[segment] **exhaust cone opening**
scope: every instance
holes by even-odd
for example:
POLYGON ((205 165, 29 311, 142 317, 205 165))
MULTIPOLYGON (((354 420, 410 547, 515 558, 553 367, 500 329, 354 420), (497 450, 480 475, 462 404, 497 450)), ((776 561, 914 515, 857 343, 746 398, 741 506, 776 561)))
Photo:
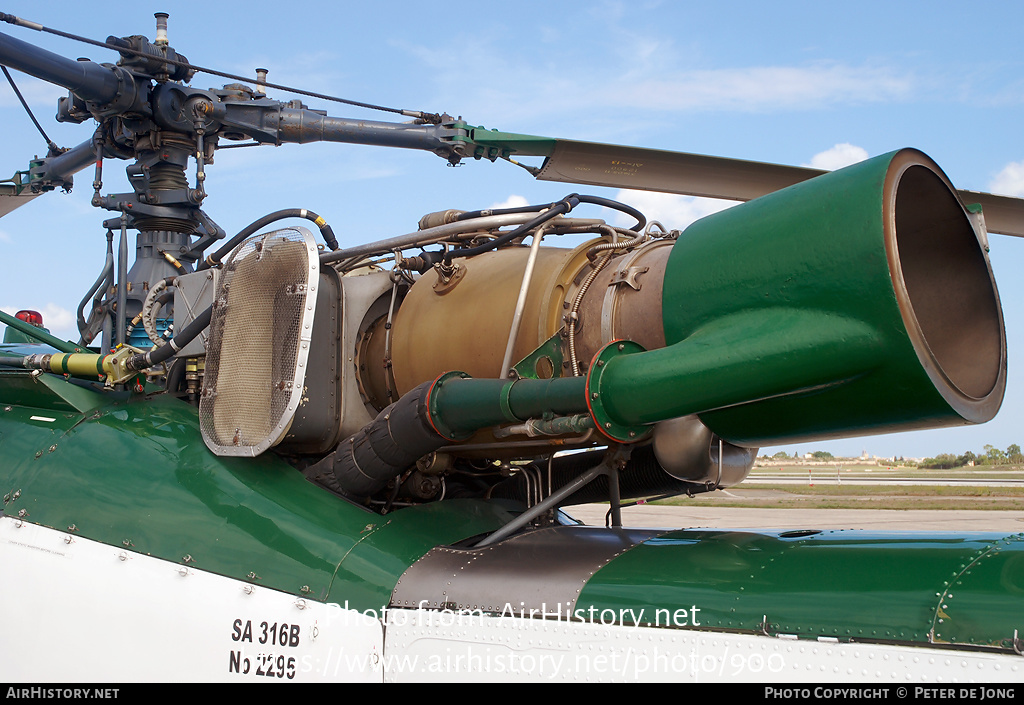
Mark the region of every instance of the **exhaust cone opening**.
POLYGON ((903 316, 923 363, 933 378, 936 372, 961 394, 978 400, 991 393, 998 383, 1002 366, 1002 323, 997 293, 983 253, 971 222, 953 193, 938 174, 923 166, 911 165, 899 174, 895 198, 895 218, 888 221, 895 224, 896 261, 893 270, 895 287, 903 316))
POLYGON ((613 393, 615 420, 648 422, 654 402, 676 417, 694 413, 720 437, 738 446, 751 447, 986 422, 998 411, 1006 386, 1005 336, 996 286, 979 235, 984 227, 967 212, 943 172, 925 154, 909 148, 867 160, 712 215, 692 224, 675 244, 665 272, 663 306, 667 349, 638 354, 631 378, 624 364, 610 363, 603 376, 638 400, 630 408, 613 393))

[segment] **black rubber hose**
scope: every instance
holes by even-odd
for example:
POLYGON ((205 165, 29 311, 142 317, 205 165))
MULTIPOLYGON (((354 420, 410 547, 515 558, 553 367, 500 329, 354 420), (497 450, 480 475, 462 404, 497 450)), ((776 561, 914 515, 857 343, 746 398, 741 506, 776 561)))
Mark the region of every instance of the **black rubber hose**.
POLYGON ((172 393, 176 393, 180 391, 185 375, 185 361, 182 357, 171 363, 166 377, 165 386, 165 391, 172 393))
MULTIPOLYGON (((597 196, 583 195, 577 195, 579 202, 602 206, 621 211, 637 219, 637 223, 630 230, 638 233, 646 224, 646 218, 640 211, 623 203, 597 196)), ((465 212, 456 217, 454 221, 460 221, 495 215, 503 215, 536 212, 555 206, 557 202, 548 204, 532 205, 511 208, 470 211, 465 212)))
POLYGON ((334 452, 304 471, 305 475, 335 491, 350 497, 368 497, 383 488, 387 482, 415 464, 416 460, 451 442, 438 434, 429 422, 429 394, 434 381, 423 383, 380 412, 375 419, 349 438, 342 441, 334 452))
POLYGON ((501 246, 524 235, 531 230, 560 215, 569 212, 580 202, 577 194, 571 194, 561 201, 554 204, 547 210, 514 230, 479 246, 451 251, 445 254, 444 261, 449 264, 454 257, 469 257, 489 251, 501 246))
POLYGON ((623 203, 602 197, 586 195, 578 195, 579 203, 585 203, 602 206, 617 210, 637 219, 637 223, 628 230, 635 232, 640 232, 646 224, 646 218, 641 212, 634 208, 623 203))
POLYGON ((212 316, 212 306, 205 310, 180 332, 164 345, 150 350, 146 353, 140 353, 129 358, 126 365, 129 370, 140 370, 148 368, 167 360, 209 326, 212 316))
MULTIPOLYGON (((603 206, 625 213, 637 219, 637 223, 629 229, 634 232, 640 232, 646 224, 646 218, 640 211, 625 204, 606 198, 588 195, 570 194, 561 201, 549 204, 488 211, 475 211, 462 214, 455 220, 463 220, 488 214, 494 215, 530 212, 547 209, 535 218, 506 234, 475 247, 454 250, 444 254, 444 260, 447 265, 455 257, 469 257, 492 250, 525 235, 526 233, 559 215, 567 213, 581 203, 603 206)), ((440 257, 435 253, 424 253, 425 257, 437 261, 440 257)))
POLYGON ((538 212, 555 205, 555 202, 550 204, 532 205, 511 208, 468 211, 461 214, 455 218, 455 222, 490 216, 516 214, 532 212, 538 212))
MULTIPOLYGON (((77 323, 80 335, 84 335, 86 329, 88 324, 84 314, 84 310, 90 299, 102 289, 113 276, 114 263, 111 253, 108 252, 107 260, 101 273, 99 278, 80 303, 77 312, 77 323)), ((89 343, 83 340, 84 345, 89 343)))
MULTIPOLYGON (((112 246, 112 232, 108 228, 107 235, 108 245, 105 262, 101 273, 80 303, 77 312, 77 324, 79 329, 80 335, 84 335, 86 328, 88 324, 84 315, 84 309, 89 300, 103 287, 107 285, 108 280, 113 277, 114 261, 112 246)), ((83 344, 88 344, 89 341, 82 340, 83 344)))
POLYGON ((284 219, 293 217, 304 218, 313 222, 319 227, 325 243, 332 250, 337 250, 339 245, 331 227, 322 217, 315 213, 306 209, 284 209, 266 215, 245 227, 197 266, 196 270, 201 271, 220 264, 221 260, 225 256, 246 238, 268 224, 284 219))

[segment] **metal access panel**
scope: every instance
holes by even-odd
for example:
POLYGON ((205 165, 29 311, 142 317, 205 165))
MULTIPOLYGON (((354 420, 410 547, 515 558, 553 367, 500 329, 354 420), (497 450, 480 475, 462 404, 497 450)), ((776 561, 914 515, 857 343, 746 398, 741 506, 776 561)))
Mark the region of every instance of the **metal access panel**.
POLYGON ((316 288, 316 311, 300 401, 288 431, 277 447, 286 452, 317 454, 332 450, 339 439, 342 400, 342 352, 339 348, 343 312, 340 281, 337 272, 329 267, 321 267, 316 288))
MULTIPOLYGON (((174 299, 174 331, 181 331, 212 304, 221 273, 219 269, 209 269, 180 276, 175 280, 174 299)), ((203 331, 176 353, 176 357, 191 357, 205 354, 209 333, 208 329, 203 331)))

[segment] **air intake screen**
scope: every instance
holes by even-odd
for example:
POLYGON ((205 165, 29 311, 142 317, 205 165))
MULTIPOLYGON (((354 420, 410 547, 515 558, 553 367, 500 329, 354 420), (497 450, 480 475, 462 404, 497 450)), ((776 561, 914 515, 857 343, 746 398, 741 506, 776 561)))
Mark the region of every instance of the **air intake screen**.
POLYGON ((302 227, 253 236, 240 244, 224 262, 223 271, 215 298, 200 409, 201 432, 208 447, 219 456, 255 456, 279 442, 287 432, 301 399, 313 322, 319 266, 317 247, 310 233, 302 227))

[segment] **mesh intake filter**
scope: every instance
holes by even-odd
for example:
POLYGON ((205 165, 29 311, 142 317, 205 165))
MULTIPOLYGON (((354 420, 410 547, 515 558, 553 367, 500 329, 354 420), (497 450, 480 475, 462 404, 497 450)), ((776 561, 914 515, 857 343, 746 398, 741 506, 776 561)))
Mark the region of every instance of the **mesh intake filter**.
POLYGON ((319 268, 318 250, 310 232, 302 227, 252 236, 239 245, 225 260, 214 302, 199 417, 204 443, 219 456, 255 456, 280 442, 289 428, 301 398, 311 337, 319 268))

